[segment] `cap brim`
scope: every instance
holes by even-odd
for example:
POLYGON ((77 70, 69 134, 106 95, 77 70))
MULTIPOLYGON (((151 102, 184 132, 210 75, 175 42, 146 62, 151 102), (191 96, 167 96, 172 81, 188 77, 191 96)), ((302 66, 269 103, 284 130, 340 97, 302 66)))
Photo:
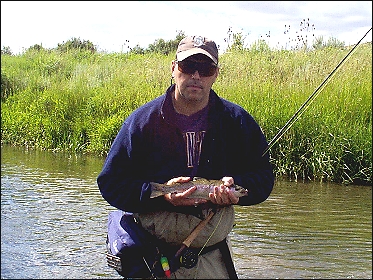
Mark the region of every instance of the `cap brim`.
POLYGON ((213 62, 217 64, 217 62, 216 58, 215 58, 206 51, 204 49, 198 48, 194 48, 192 49, 191 49, 177 53, 176 56, 176 57, 178 61, 182 61, 182 60, 186 59, 186 58, 196 54, 203 54, 209 57, 213 62))

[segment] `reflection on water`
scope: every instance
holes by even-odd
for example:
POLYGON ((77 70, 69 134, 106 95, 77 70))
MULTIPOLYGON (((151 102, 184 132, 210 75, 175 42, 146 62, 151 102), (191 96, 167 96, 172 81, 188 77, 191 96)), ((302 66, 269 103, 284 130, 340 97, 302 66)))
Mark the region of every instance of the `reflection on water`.
MULTIPOLYGON (((105 257, 105 246, 107 215, 113 208, 102 199, 96 184, 96 178, 101 169, 104 158, 69 155, 58 153, 25 150, 6 146, 1 148, 1 279, 20 278, 120 278, 116 272, 107 267, 105 257)), ((268 200, 261 204, 249 207, 236 207, 236 225, 231 234, 235 263, 239 278, 372 278, 372 188, 365 186, 342 186, 330 184, 276 182, 274 190, 268 200)))

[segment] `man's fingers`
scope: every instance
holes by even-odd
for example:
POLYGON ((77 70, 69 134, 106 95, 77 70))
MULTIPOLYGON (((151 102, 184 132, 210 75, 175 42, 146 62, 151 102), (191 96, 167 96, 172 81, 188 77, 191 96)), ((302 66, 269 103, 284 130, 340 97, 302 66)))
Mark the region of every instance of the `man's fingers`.
POLYGON ((187 197, 191 195, 197 188, 196 186, 192 186, 192 187, 188 189, 182 193, 180 194, 184 197, 187 197))
POLYGON ((224 185, 227 186, 232 186, 230 185, 234 184, 234 179, 231 177, 224 177, 221 179, 224 185))
POLYGON ((191 177, 178 177, 170 179, 167 183, 167 185, 171 185, 177 183, 182 183, 187 182, 191 180, 191 177))
POLYGON ((237 204, 239 199, 232 193, 229 187, 222 184, 222 185, 214 187, 213 193, 211 193, 210 192, 209 197, 212 203, 222 205, 226 205, 237 204))

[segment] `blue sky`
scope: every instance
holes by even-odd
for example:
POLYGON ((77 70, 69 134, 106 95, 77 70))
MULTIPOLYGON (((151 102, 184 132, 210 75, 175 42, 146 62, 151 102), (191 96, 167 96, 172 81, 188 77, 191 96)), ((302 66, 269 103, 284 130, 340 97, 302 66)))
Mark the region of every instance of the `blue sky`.
MULTIPOLYGON (((284 46, 299 33, 303 19, 314 25, 314 30, 303 31, 311 40, 315 37, 323 36, 325 41, 332 36, 348 45, 356 44, 372 26, 372 1, 1 1, 1 47, 10 47, 13 53, 18 53, 35 44, 40 44, 46 48, 53 48, 57 45, 74 37, 90 41, 97 46, 99 50, 114 52, 126 51, 129 47, 133 47, 138 44, 144 48, 158 39, 170 40, 175 39, 178 31, 182 30, 188 35, 201 35, 215 40, 222 51, 226 48, 225 39, 230 26, 235 33, 242 32, 246 37, 245 42, 248 46, 260 38, 264 38, 271 47, 284 46), (285 35, 285 25, 291 27, 290 32, 285 35), (270 37, 265 36, 270 33, 270 37)), ((364 41, 372 41, 372 32, 370 32, 364 41)))

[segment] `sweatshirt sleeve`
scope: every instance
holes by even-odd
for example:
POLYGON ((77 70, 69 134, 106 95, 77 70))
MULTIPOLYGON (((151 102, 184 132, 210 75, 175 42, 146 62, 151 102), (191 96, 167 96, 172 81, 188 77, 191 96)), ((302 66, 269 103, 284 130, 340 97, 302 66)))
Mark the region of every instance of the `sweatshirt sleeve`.
POLYGON ((134 162, 132 154, 137 152, 138 141, 137 132, 131 128, 131 120, 125 121, 113 142, 102 169, 97 178, 97 183, 101 194, 106 201, 111 205, 122 210, 132 212, 141 212, 154 211, 169 208, 170 204, 164 200, 163 196, 161 197, 150 199, 151 190, 149 182, 146 181, 145 177, 137 176, 142 172, 139 169, 142 163, 134 162))
POLYGON ((269 196, 273 189, 274 183, 274 179, 273 168, 269 159, 269 153, 266 153, 263 157, 262 154, 268 144, 264 134, 258 123, 250 116, 248 118, 248 122, 244 123, 243 128, 244 134, 243 138, 244 140, 242 148, 242 157, 241 164, 245 166, 246 171, 235 176, 234 177, 237 184, 247 188, 249 196, 241 197, 239 201, 239 205, 251 205, 258 204, 266 200, 269 196))
POLYGON ((269 152, 262 156, 263 152, 268 144, 263 131, 252 115, 239 106, 223 100, 227 109, 221 116, 221 128, 214 134, 216 141, 220 141, 221 145, 215 150, 216 157, 214 170, 219 170, 219 165, 223 176, 233 177, 236 184, 248 190, 248 195, 240 198, 238 204, 244 206, 259 204, 267 199, 272 191, 274 184, 274 178, 273 169, 269 160, 269 152))

